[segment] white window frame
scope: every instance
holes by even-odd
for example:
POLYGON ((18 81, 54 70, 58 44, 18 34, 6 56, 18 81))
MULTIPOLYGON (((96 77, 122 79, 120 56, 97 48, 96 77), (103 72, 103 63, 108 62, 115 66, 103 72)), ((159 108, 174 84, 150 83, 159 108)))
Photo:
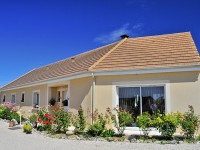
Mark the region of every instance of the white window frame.
POLYGON ((165 107, 165 113, 170 113, 170 91, 169 87, 170 89, 169 81, 167 80, 164 80, 160 81, 136 81, 130 82, 132 81, 128 82, 127 81, 125 82, 113 82, 112 85, 112 107, 114 108, 118 106, 119 106, 119 87, 140 87, 157 86, 164 86, 164 91, 165 107))
POLYGON ((26 98, 25 97, 25 92, 21 92, 21 103, 23 103, 24 103, 26 98), (24 94, 24 101, 22 102, 22 94, 24 94))
MULTIPOLYGON (((119 87, 139 87, 156 86, 164 86, 164 90, 165 106, 165 113, 169 113, 170 111, 170 86, 169 81, 137 81, 139 82, 135 81, 137 82, 113 82, 112 85, 112 107, 114 108, 118 106, 119 106, 119 87)), ((136 131, 140 131, 142 130, 138 127, 126 127, 125 130, 136 131)), ((152 128, 151 131, 157 131, 157 129, 156 128, 152 128)))
POLYGON ((41 98, 40 94, 40 90, 33 90, 32 95, 32 107, 35 108, 34 105, 34 93, 39 93, 39 107, 40 105, 40 98, 41 98))
POLYGON ((140 89, 140 96, 139 94, 140 100, 140 114, 142 114, 142 97, 141 99, 142 95, 142 92, 141 91, 142 87, 155 87, 160 86, 164 87, 164 92, 165 106, 165 114, 166 112, 166 94, 165 93, 166 85, 160 84, 157 84, 153 85, 142 85, 128 86, 119 86, 115 87, 117 88, 117 95, 118 93, 117 98, 118 96, 117 103, 118 105, 116 106, 119 106, 119 88, 128 87, 126 88, 131 87, 135 87, 140 89))
POLYGON ((15 102, 13 103, 16 103, 16 93, 11 93, 11 101, 13 104, 12 99, 14 95, 15 97, 15 102))

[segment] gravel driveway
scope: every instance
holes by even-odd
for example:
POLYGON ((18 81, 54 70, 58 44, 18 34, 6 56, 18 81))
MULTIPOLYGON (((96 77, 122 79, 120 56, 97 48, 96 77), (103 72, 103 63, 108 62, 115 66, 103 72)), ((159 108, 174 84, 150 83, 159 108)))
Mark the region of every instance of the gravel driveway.
POLYGON ((168 145, 154 144, 138 143, 118 142, 119 143, 113 142, 91 141, 79 141, 73 140, 59 139, 55 139, 47 137, 45 137, 37 133, 29 134, 24 134, 21 129, 18 128, 8 129, 8 124, 4 122, 0 121, 0 150, 37 150, 35 149, 42 150, 92 150, 96 149, 103 150, 111 150, 109 149, 118 150, 200 150, 200 144, 188 144, 168 145))

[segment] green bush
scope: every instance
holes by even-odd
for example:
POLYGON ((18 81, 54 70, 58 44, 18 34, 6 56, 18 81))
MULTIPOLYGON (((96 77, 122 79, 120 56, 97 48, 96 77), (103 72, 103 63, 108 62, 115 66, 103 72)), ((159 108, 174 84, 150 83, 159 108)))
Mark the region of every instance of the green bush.
POLYGON ((130 112, 125 112, 127 111, 120 109, 116 108, 113 110, 117 113, 114 113, 117 115, 113 115, 111 111, 109 111, 107 112, 111 115, 111 119, 115 127, 117 128, 118 132, 119 135, 123 135, 124 133, 125 127, 133 121, 132 114, 128 113, 130 112))
POLYGON ((66 132, 67 131, 69 126, 70 126, 70 116, 67 111, 66 113, 63 108, 59 110, 56 112, 56 117, 55 121, 57 125, 57 131, 61 131, 66 132))
POLYGON ((92 136, 95 137, 96 136, 100 136, 103 132, 105 128, 105 126, 102 122, 98 121, 97 120, 94 124, 90 125, 89 129, 87 130, 87 134, 92 136))
POLYGON ((112 129, 106 129, 99 135, 102 137, 113 137, 115 135, 115 131, 112 129))
POLYGON ((173 135, 176 131, 176 129, 178 125, 178 121, 177 121, 175 116, 171 114, 161 114, 157 116, 157 118, 156 116, 152 122, 152 126, 153 125, 159 129, 159 132, 161 132, 161 135, 166 139, 172 139, 173 135))
POLYGON ((3 118, 3 112, 4 110, 3 105, 0 105, 0 118, 3 118))
POLYGON ((105 128, 107 121, 106 117, 102 114, 99 114, 98 110, 96 108, 95 111, 93 115, 93 119, 94 123, 91 125, 89 127, 87 131, 87 134, 93 136, 93 137, 98 136, 102 135, 100 134, 107 128, 105 128))
POLYGON ((40 108, 38 112, 38 116, 37 121, 38 125, 37 123, 37 130, 42 131, 47 131, 51 130, 52 118, 50 115, 49 113, 48 115, 48 110, 45 108, 40 108))
POLYGON ((196 135, 196 140, 199 141, 200 141, 200 133, 197 137, 196 135))
POLYGON ((32 114, 28 117, 28 120, 31 121, 29 122, 33 124, 34 123, 37 121, 38 115, 34 113, 32 114))
POLYGON ((11 113, 12 107, 10 107, 2 105, 1 108, 1 114, 0 115, 2 119, 11 120, 12 118, 11 117, 11 113))
POLYGON ((84 116, 82 107, 80 107, 78 111, 78 115, 75 115, 73 119, 74 119, 73 122, 74 128, 75 126, 75 131, 76 133, 80 133, 84 132, 84 131, 86 127, 86 117, 84 116))
POLYGON ((143 132, 144 136, 148 136, 149 132, 150 132, 149 128, 152 127, 151 115, 148 113, 146 112, 144 113, 137 118, 136 121, 137 126, 141 128, 143 132))
POLYGON ((20 121, 20 116, 16 111, 12 111, 10 117, 11 119, 15 119, 19 124, 20 121))
POLYGON ((23 125, 23 131, 26 133, 31 133, 33 128, 30 124, 31 123, 27 123, 23 125))
POLYGON ((195 132, 198 130, 200 122, 199 118, 200 117, 194 114, 194 109, 193 107, 189 105, 189 107, 188 105, 189 109, 188 112, 184 113, 183 118, 182 125, 181 123, 182 130, 187 139, 191 139, 192 138, 193 140, 195 132))

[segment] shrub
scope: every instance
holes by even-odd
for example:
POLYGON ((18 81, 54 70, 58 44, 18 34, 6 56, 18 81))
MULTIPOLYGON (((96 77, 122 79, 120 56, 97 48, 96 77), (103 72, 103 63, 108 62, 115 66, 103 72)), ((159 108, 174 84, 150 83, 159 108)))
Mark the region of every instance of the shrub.
POLYGON ((137 118, 136 121, 137 126, 141 128, 143 132, 144 136, 148 136, 149 132, 150 132, 149 127, 152 127, 151 115, 148 113, 146 112, 144 113, 137 118))
POLYGON ((5 103, 1 105, 0 108, 0 118, 8 120, 14 119, 18 121, 19 123, 19 115, 17 113, 18 110, 17 109, 15 106, 16 105, 10 102, 3 102, 5 103))
POLYGON ((172 139, 173 134, 176 132, 176 129, 178 125, 178 121, 177 121, 175 116, 171 114, 160 114, 159 116, 155 117, 153 121, 152 122, 153 125, 159 129, 159 132, 161 132, 161 135, 164 136, 165 139, 172 139))
POLYGON ((57 125, 56 127, 57 131, 62 131, 66 132, 67 131, 69 126, 70 126, 70 116, 67 111, 66 113, 63 108, 59 110, 56 112, 56 117, 55 121, 57 125))
POLYGON ((38 115, 34 113, 30 115, 28 119, 30 122, 31 124, 32 122, 32 124, 36 122, 37 120, 38 115))
POLYGON ((80 107, 78 111, 78 115, 75 115, 73 119, 74 119, 73 122, 73 124, 75 128, 75 132, 78 133, 84 132, 86 125, 86 117, 84 116, 82 107, 80 107))
POLYGON ((27 130, 26 131, 27 124, 24 124, 23 127, 23 131, 26 132, 27 130))
POLYGON ((200 141, 200 133, 197 137, 196 135, 196 140, 199 141, 200 141))
POLYGON ((48 112, 45 108, 41 108, 40 110, 39 108, 38 115, 37 121, 38 123, 37 129, 40 131, 44 131, 51 130, 52 118, 48 113, 48 112))
POLYGON ((106 122, 107 122, 106 118, 103 114, 99 114, 98 110, 96 108, 93 116, 94 123, 91 125, 90 126, 88 130, 87 129, 87 134, 88 134, 94 137, 95 136, 100 136, 103 131, 105 130, 106 122))
POLYGON ((128 111, 127 113, 126 111, 121 109, 115 108, 114 110, 116 113, 116 115, 113 115, 111 111, 109 113, 109 111, 107 112, 111 115, 111 119, 115 127, 117 128, 118 132, 119 135, 123 135, 124 133, 125 127, 133 121, 132 114, 131 115, 128 111))
POLYGON ((11 111, 10 117, 11 119, 15 119, 19 124, 20 120, 20 116, 18 112, 14 111, 12 113, 11 111))
POLYGON ((29 122, 27 124, 26 122, 23 126, 23 131, 26 133, 31 133, 33 128, 29 122))
POLYGON ((197 131, 199 127, 200 121, 198 116, 194 114, 194 109, 193 107, 189 105, 189 107, 188 105, 189 109, 188 112, 184 113, 183 118, 183 120, 181 126, 185 136, 186 136, 187 140, 188 139, 194 138, 194 135, 196 131, 197 131))
POLYGON ((89 129, 87 130, 87 134, 88 134, 94 137, 96 136, 100 136, 103 132, 105 128, 105 127, 103 123, 99 121, 96 121, 94 124, 90 125, 89 129))
POLYGON ((115 131, 112 129, 106 129, 99 135, 102 137, 113 137, 115 135, 115 131))
POLYGON ((11 113, 12 107, 7 107, 9 106, 2 105, 1 108, 1 117, 2 119, 11 120, 12 118, 11 117, 11 113))

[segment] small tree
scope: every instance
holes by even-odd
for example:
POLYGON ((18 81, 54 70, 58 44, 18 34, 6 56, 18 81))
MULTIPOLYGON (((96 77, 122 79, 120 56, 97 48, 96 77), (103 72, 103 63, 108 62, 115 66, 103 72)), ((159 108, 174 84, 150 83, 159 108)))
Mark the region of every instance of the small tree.
POLYGON ((198 130, 200 123, 199 116, 195 115, 194 112, 194 108, 190 105, 188 106, 189 108, 188 112, 185 112, 183 116, 184 117, 181 125, 183 131, 185 136, 186 136, 187 139, 191 139, 192 138, 193 140, 195 132, 198 130))
POLYGON ((84 115, 82 107, 80 106, 79 110, 78 111, 78 115, 75 115, 74 118, 73 124, 75 128, 75 132, 80 133, 80 132, 84 132, 86 125, 86 117, 84 115))

